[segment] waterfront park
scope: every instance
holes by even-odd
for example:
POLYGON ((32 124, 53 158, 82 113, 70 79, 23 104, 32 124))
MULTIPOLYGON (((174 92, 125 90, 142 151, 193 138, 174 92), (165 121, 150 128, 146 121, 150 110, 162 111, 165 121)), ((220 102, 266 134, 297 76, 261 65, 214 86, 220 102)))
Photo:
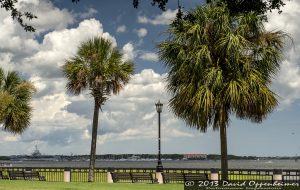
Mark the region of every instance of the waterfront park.
MULTIPOLYGON (((0 190, 64 190, 153 189, 161 190, 194 189, 300 189, 300 167, 297 162, 297 152, 291 152, 296 138, 298 129, 289 127, 291 136, 283 136, 281 140, 288 144, 283 148, 263 144, 255 137, 250 137, 254 149, 236 139, 247 139, 251 133, 245 126, 243 132, 236 132, 232 136, 230 127, 240 120, 254 124, 272 123, 270 120, 285 114, 281 105, 296 101, 298 78, 298 66, 289 68, 291 60, 286 57, 295 55, 287 50, 297 51, 297 40, 293 35, 294 27, 272 29, 273 17, 286 18, 297 15, 291 9, 300 5, 298 1, 270 0, 245 1, 235 0, 196 0, 189 2, 158 0, 143 2, 137 0, 122 2, 122 7, 108 2, 104 9, 86 8, 101 4, 75 0, 64 2, 43 0, 31 1, 19 1, 1 0, 0 18, 4 20, 0 28, 0 49, 0 123, 2 130, 0 134, 1 156, 9 159, 0 162, 0 190), (210 160, 202 154, 187 154, 181 159, 165 159, 164 146, 177 153, 186 150, 199 151, 197 138, 207 138, 211 140, 199 150, 215 153, 215 141, 218 142, 219 157, 210 160), (121 157, 117 161, 100 160, 100 152, 112 152, 152 151, 155 139, 155 159, 138 160, 139 156, 121 157), (88 152, 88 159, 77 156, 77 160, 66 159, 62 156, 50 156, 42 160, 36 142, 46 151, 54 155, 57 150, 63 153, 74 151, 79 154, 88 152), (258 160, 264 156, 246 160, 231 160, 231 148, 239 154, 274 154, 277 160, 258 160), (36 147, 36 156, 6 156, 27 152, 34 143, 36 147), (123 11, 118 17, 114 17, 108 7, 123 11), (98 13, 108 15, 101 24, 95 17, 98 13), (125 14, 135 14, 137 25, 129 27, 133 19, 125 14), (275 155, 296 155, 287 161, 275 155), (112 31, 102 32, 105 25, 114 29, 115 35, 111 35, 112 31), (155 26, 161 26, 162 31, 150 34, 155 26), (199 155, 202 160, 189 160, 199 155), (145 38, 152 35, 151 44, 145 38), (152 17, 140 16, 151 12, 152 17), (136 28, 147 24, 152 27, 136 28), (119 25, 122 20, 129 25, 119 25), (145 49, 154 48, 155 53, 145 49), (296 90, 287 93, 290 88, 296 90), (152 11, 158 14, 154 17, 152 11), (288 77, 292 82, 286 81, 288 77)), ((263 142, 278 143, 278 131, 267 128, 263 142)), ((293 116, 294 126, 298 119, 293 116)))

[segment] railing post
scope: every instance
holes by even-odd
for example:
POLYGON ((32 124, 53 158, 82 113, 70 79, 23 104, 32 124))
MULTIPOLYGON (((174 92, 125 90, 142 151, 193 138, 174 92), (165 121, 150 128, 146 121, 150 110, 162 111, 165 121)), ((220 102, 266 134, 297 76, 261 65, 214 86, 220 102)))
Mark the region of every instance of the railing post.
POLYGON ((112 175, 113 169, 112 168, 108 168, 107 171, 107 183, 114 183, 113 180, 112 175))
POLYGON ((210 180, 213 181, 218 181, 219 179, 219 170, 214 168, 211 169, 210 180))
POLYGON ((282 182, 283 180, 282 170, 278 169, 275 169, 273 172, 273 183, 276 182, 282 182))
POLYGON ((64 168, 64 182, 71 182, 71 168, 64 168))
POLYGON ((160 171, 156 171, 155 176, 157 180, 158 184, 163 184, 163 179, 162 172, 160 171))

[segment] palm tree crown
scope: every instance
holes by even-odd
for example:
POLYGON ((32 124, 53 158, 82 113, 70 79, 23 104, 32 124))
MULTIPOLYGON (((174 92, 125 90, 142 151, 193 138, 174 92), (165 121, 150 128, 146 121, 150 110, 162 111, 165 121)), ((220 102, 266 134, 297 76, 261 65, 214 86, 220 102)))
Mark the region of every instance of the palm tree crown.
POLYGON ((113 47, 112 43, 108 40, 97 37, 81 44, 75 56, 67 60, 62 68, 65 76, 68 80, 67 87, 68 91, 76 95, 80 94, 83 90, 89 90, 93 98, 94 96, 94 113, 93 120, 92 137, 90 159, 89 177, 88 181, 94 181, 94 173, 96 154, 96 147, 98 124, 99 110, 111 94, 118 94, 120 91, 129 80, 134 69, 132 61, 122 61, 122 54, 118 49, 113 47))
POLYGON ((65 76, 68 80, 67 87, 68 91, 78 96, 82 91, 86 90, 90 90, 91 95, 95 98, 100 105, 102 105, 112 93, 117 94, 130 79, 130 75, 133 71, 133 65, 131 61, 123 61, 121 52, 117 48, 113 48, 112 43, 108 40, 101 38, 93 38, 81 44, 77 52, 77 55, 73 57, 66 61, 63 67, 63 71, 65 76))
POLYGON ((31 108, 30 103, 33 93, 35 92, 35 88, 33 84, 20 78, 17 72, 13 71, 5 74, 2 68, 0 68, 0 124, 2 125, 4 130, 12 133, 19 134, 23 132, 30 124, 30 120, 32 112, 32 106, 31 108))
MULTIPOLYGON (((276 31, 270 32, 265 30, 263 23, 263 19, 254 13, 232 16, 227 8, 225 4, 219 5, 212 3, 205 6, 198 7, 190 11, 183 20, 178 20, 171 25, 168 31, 169 37, 166 41, 159 43, 160 55, 161 59, 169 69, 169 73, 167 78, 168 86, 167 86, 173 97, 170 101, 170 107, 177 116, 185 121, 190 126, 194 127, 205 132, 210 125, 215 129, 220 129, 221 137, 221 143, 226 143, 226 128, 229 123, 229 116, 233 114, 242 119, 248 119, 254 122, 261 122, 277 105, 276 95, 269 88, 272 78, 279 68, 279 64, 281 60, 283 43, 286 34, 280 31, 276 31)), ((227 154, 227 148, 223 147, 222 153, 227 154)))

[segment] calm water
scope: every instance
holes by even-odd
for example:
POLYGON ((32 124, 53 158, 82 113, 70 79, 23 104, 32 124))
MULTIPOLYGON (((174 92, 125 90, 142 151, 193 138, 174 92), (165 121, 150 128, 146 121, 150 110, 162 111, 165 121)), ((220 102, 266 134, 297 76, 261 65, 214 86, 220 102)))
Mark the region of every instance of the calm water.
MULTIPOLYGON (((300 169, 300 161, 288 160, 229 160, 229 168, 238 169, 300 169)), ((10 161, 14 167, 88 167, 89 161, 57 161, 59 162, 53 161, 10 161)), ((187 160, 185 161, 163 161, 163 166, 166 168, 220 168, 220 161, 204 160, 187 160)), ((96 167, 109 167, 130 168, 156 168, 156 161, 96 161, 96 167)))

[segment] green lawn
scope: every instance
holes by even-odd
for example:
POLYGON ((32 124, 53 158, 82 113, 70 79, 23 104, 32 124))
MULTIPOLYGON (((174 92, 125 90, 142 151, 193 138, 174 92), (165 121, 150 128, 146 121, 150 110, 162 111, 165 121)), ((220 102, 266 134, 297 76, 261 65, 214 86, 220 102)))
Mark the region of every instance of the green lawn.
POLYGON ((138 183, 134 184, 130 183, 119 183, 115 184, 99 183, 78 183, 74 182, 70 183, 58 182, 44 182, 22 181, 18 181, 0 180, 0 190, 183 190, 183 184, 165 184, 161 185, 157 184, 146 184, 138 183))
MULTIPOLYGON (((183 190, 183 184, 164 184, 160 185, 156 184, 150 184, 134 183, 136 184, 128 183, 119 183, 115 184, 99 183, 87 183, 82 182, 80 183, 74 182, 70 183, 58 182, 46 182, 24 181, 22 180, 18 181, 0 180, 0 190, 183 190)), ((282 188, 285 190, 300 190, 300 187, 290 187, 288 188, 282 188)))

